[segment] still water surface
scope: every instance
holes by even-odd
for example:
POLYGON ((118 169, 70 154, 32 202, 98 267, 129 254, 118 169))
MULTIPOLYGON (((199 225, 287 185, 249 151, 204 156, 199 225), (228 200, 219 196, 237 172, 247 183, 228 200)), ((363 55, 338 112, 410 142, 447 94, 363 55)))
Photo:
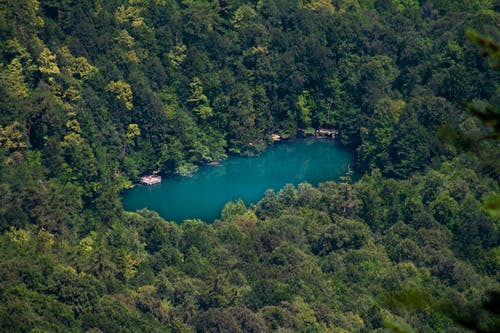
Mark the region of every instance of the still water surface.
POLYGON ((144 208, 156 211, 166 220, 181 222, 186 219, 199 218, 209 223, 220 217, 220 213, 226 202, 242 198, 246 204, 255 203, 263 197, 267 189, 279 190, 288 183, 296 185, 302 182, 307 182, 314 185, 327 180, 336 180, 347 172, 348 166, 352 161, 352 154, 330 140, 298 140, 276 144, 263 153, 256 157, 231 157, 216 166, 204 166, 191 177, 178 177, 164 178, 161 184, 150 186, 137 186, 125 192, 122 199, 123 205, 126 210, 133 211, 144 208))

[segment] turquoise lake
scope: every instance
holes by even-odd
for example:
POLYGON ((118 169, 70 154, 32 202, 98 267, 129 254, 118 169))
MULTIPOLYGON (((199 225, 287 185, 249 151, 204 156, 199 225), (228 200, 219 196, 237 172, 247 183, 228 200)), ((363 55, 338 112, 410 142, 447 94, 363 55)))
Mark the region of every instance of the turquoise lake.
POLYGON ((169 178, 164 177, 161 184, 150 186, 137 186, 125 192, 122 199, 124 208, 129 211, 134 211, 145 208, 155 211, 167 220, 181 222, 186 219, 193 219, 198 218, 210 223, 220 217, 220 213, 226 202, 241 199, 247 204, 255 203, 263 198, 267 189, 279 190, 289 183, 297 185, 303 182, 307 182, 315 186, 322 181, 335 180, 346 173, 349 165, 352 161, 352 153, 330 140, 295 140, 275 144, 260 155, 255 157, 230 157, 216 166, 204 166, 191 177, 176 176, 169 178))

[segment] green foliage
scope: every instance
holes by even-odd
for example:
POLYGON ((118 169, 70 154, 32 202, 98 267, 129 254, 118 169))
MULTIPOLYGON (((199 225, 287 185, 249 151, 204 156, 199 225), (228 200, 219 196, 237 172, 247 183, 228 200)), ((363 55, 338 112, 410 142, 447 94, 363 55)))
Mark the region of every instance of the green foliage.
POLYGON ((194 105, 193 112, 198 115, 201 119, 206 120, 213 116, 212 108, 209 105, 208 98, 204 95, 202 83, 198 77, 195 77, 191 83, 190 82, 191 95, 187 101, 193 105, 194 105))
POLYGON ((228 220, 232 219, 237 216, 242 215, 247 211, 247 209, 243 201, 244 200, 239 199, 238 201, 234 202, 228 202, 224 207, 221 213, 221 219, 224 220, 228 220))
POLYGON ((127 134, 127 138, 132 139, 140 135, 141 134, 139 126, 136 124, 129 124, 128 127, 127 134))
POLYGON ((59 67, 58 66, 56 62, 56 57, 51 51, 49 48, 45 47, 41 52, 38 59, 39 67, 40 72, 50 75, 51 74, 55 75, 60 73, 59 67))
POLYGON ((111 81, 108 85, 107 87, 109 91, 116 94, 116 98, 123 103, 124 103, 126 110, 130 110, 134 107, 132 103, 133 99, 131 87, 128 83, 127 83, 123 81, 120 80, 116 81, 111 81))
POLYGON ((306 128, 311 126, 311 118, 312 110, 314 107, 314 101, 313 101, 309 91, 305 90, 298 96, 297 104, 299 124, 302 128, 306 128))
POLYGON ((81 1, 21 0, 0 2, 0 310, 0 330, 7 332, 191 332, 195 331, 258 332, 321 332, 382 331, 385 327, 399 331, 461 331, 460 324, 475 330, 494 331, 499 320, 485 291, 497 289, 500 267, 498 216, 498 141, 480 139, 498 138, 498 29, 500 18, 494 1, 415 1, 411 0, 273 1, 81 1), (292 139, 304 128, 306 135, 321 127, 338 129, 338 140, 357 153, 358 182, 347 177, 313 187, 307 183, 267 192, 262 200, 247 208, 241 200, 225 204, 220 220, 212 225, 196 220, 179 225, 165 221, 152 211, 123 212, 119 194, 142 174, 154 171, 189 176, 205 163, 223 159, 230 153, 253 155, 264 151, 273 132, 292 139), (465 33, 466 28, 476 29, 482 33, 465 33))
POLYGON ((7 98, 15 100, 28 97, 28 88, 25 81, 22 64, 18 58, 14 58, 11 62, 4 70, 2 67, 0 74, 0 83, 2 87, 2 90, 4 90, 7 98))

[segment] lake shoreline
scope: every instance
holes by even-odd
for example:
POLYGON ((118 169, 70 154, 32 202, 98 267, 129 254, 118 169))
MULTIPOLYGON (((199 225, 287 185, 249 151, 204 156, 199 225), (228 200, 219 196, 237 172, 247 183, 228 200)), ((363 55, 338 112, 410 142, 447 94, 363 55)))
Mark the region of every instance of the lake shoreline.
MULTIPOLYGON (((297 135, 293 137, 284 137, 278 134, 273 134, 272 141, 265 146, 265 150, 261 151, 254 155, 234 154, 228 154, 224 159, 196 164, 198 168, 197 170, 188 174, 184 174, 174 173, 169 174, 163 173, 156 171, 152 174, 159 175, 164 178, 168 178, 173 176, 188 177, 192 177, 196 173, 200 171, 200 169, 206 166, 220 166, 221 163, 231 157, 237 156, 246 157, 257 157, 264 153, 271 147, 277 145, 284 144, 299 140, 329 140, 337 142, 335 137, 325 136, 318 136, 314 134, 308 134, 305 130, 301 129, 299 132, 301 136, 297 135), (280 139, 278 139, 273 135, 278 135, 280 139)), ((132 185, 122 190, 126 190, 138 186, 154 186, 159 184, 148 185, 141 183, 140 179, 145 176, 147 176, 150 174, 143 174, 138 180, 132 181, 132 185)), ((340 146, 345 147, 343 144, 339 144, 340 146)))
POLYGON ((353 160, 353 153, 333 140, 320 140, 313 138, 292 138, 273 145, 257 156, 248 157, 242 156, 230 156, 215 167, 204 167, 206 164, 190 177, 174 175, 163 178, 162 183, 150 186, 137 186, 123 192, 122 201, 124 208, 130 211, 146 208, 156 211, 165 219, 181 222, 185 219, 198 218, 210 222, 218 217, 223 206, 229 201, 233 201, 241 198, 246 203, 256 202, 262 199, 267 189, 279 190, 289 183, 295 186, 303 182, 307 182, 316 187, 321 182, 332 180, 336 181, 347 171, 353 160))

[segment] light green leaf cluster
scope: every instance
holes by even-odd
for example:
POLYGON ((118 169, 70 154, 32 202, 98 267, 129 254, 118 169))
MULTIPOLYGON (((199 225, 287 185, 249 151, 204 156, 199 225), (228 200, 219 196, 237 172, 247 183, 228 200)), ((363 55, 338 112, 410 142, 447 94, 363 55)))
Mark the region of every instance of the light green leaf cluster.
POLYGON ((117 80, 119 81, 111 81, 108 85, 108 90, 113 93, 115 93, 117 99, 123 103, 124 103, 125 107, 127 110, 131 110, 133 107, 133 96, 131 87, 128 83, 121 80, 117 80))

